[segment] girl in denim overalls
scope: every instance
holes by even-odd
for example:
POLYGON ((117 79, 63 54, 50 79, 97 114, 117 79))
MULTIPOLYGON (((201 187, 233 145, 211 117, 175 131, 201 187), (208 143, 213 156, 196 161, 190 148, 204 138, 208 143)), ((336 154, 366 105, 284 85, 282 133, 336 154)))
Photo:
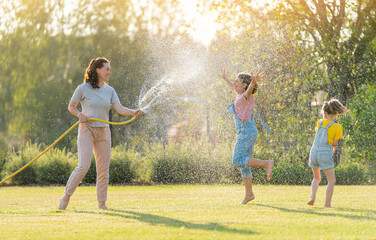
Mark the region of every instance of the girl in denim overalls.
MULTIPOLYGON (((274 163, 274 160, 263 160, 252 158, 253 149, 258 133, 254 120, 253 109, 255 104, 255 100, 253 95, 257 90, 257 82, 262 80, 264 77, 264 73, 261 74, 257 73, 256 75, 244 73, 239 73, 236 78, 235 82, 233 83, 227 78, 225 68, 223 68, 219 76, 224 79, 237 96, 236 101, 227 108, 234 114, 235 125, 237 132, 237 141, 235 147, 232 161, 235 166, 240 167, 245 187, 245 197, 241 203, 241 204, 245 204, 254 199, 255 197, 252 188, 252 178, 251 167, 264 167, 267 172, 267 179, 270 180, 274 163)), ((270 132, 270 130, 260 117, 261 122, 268 132, 270 132)))
POLYGON ((331 202, 334 186, 336 180, 335 177, 334 166, 332 157, 338 144, 338 140, 343 138, 342 133, 342 128, 339 124, 334 122, 335 118, 340 114, 345 114, 348 110, 336 99, 332 99, 328 102, 325 102, 322 108, 322 111, 324 115, 324 119, 317 121, 316 134, 313 145, 311 149, 309 160, 309 165, 312 169, 313 173, 313 178, 311 186, 312 192, 311 199, 306 203, 309 205, 313 205, 316 198, 316 195, 319 185, 321 179, 320 170, 323 170, 327 178, 328 182, 326 193, 325 207, 331 207, 331 202))

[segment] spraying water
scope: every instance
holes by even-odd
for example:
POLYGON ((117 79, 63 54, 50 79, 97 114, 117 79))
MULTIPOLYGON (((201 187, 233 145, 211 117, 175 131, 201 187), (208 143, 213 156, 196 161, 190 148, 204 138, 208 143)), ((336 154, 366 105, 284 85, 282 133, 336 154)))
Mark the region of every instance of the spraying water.
POLYGON ((153 103, 162 95, 167 91, 167 88, 168 78, 165 77, 158 81, 156 85, 151 88, 145 93, 147 87, 143 86, 140 93, 138 105, 140 109, 144 112, 148 112, 153 103))
POLYGON ((152 106, 158 102, 161 98, 161 97, 166 95, 166 93, 170 91, 174 92, 177 88, 182 88, 189 91, 189 89, 194 87, 194 85, 198 83, 197 79, 200 79, 200 75, 204 70, 205 64, 205 60, 196 57, 192 57, 186 52, 178 54, 178 59, 175 59, 175 68, 170 69, 169 73, 163 76, 158 80, 156 84, 147 91, 145 90, 147 89, 145 85, 141 89, 138 102, 138 107, 144 112, 148 112, 152 106))

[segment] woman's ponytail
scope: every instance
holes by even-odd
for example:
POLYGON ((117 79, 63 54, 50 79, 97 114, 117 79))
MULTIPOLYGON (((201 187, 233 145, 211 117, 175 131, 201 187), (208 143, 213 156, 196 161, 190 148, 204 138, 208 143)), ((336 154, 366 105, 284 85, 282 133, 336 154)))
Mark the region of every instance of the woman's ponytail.
POLYGON ((103 67, 103 63, 110 63, 108 62, 110 61, 105 58, 97 58, 91 60, 88 67, 86 68, 83 82, 85 83, 89 82, 93 88, 99 88, 98 84, 99 80, 96 69, 98 68, 102 68, 103 67))

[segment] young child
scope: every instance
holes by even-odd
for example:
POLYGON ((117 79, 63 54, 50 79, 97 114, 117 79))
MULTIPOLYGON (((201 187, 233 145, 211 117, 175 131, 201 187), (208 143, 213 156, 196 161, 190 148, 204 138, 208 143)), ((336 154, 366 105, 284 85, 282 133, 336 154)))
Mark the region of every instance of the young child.
MULTIPOLYGON (((235 102, 226 108, 234 114, 235 125, 237 132, 237 141, 234 150, 232 162, 234 165, 241 168, 241 176, 243 177, 245 188, 245 197, 241 203, 241 204, 245 204, 255 199, 255 196, 252 189, 252 178, 251 167, 264 167, 267 172, 267 179, 270 180, 274 163, 274 160, 263 160, 252 158, 253 149, 258 133, 255 123, 253 114, 254 110, 255 102, 254 94, 256 93, 258 87, 257 82, 262 81, 265 75, 257 73, 256 75, 244 73, 239 73, 236 78, 233 84, 227 77, 225 68, 223 68, 220 73, 220 77, 226 81, 226 82, 237 96, 235 102)), ((259 116, 259 118, 262 124, 269 133, 271 132, 259 116)))
POLYGON ((338 114, 344 114, 349 110, 341 104, 339 100, 335 99, 331 99, 329 102, 325 102, 322 108, 323 115, 324 115, 323 119, 317 122, 316 130, 316 134, 313 145, 311 149, 309 161, 309 167, 311 167, 313 172, 313 178, 311 188, 312 193, 311 198, 307 203, 309 205, 314 205, 319 184, 321 179, 320 170, 323 170, 327 178, 328 182, 326 193, 325 207, 331 207, 331 202, 335 181, 336 181, 333 161, 332 157, 336 150, 338 144, 338 140, 343 138, 342 133, 342 128, 339 124, 334 122, 338 114))

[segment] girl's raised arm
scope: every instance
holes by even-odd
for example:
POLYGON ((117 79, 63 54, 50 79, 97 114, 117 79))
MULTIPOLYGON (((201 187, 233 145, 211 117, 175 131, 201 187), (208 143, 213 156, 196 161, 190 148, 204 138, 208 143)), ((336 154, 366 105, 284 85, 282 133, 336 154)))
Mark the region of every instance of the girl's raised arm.
POLYGON ((235 88, 233 83, 230 81, 226 75, 226 69, 227 68, 223 67, 220 72, 219 75, 220 77, 226 81, 226 82, 230 87, 233 92, 235 92, 235 88))
POLYGON ((265 76, 265 72, 260 73, 260 71, 259 70, 255 76, 252 72, 250 73, 251 77, 252 80, 247 89, 245 93, 245 97, 248 99, 250 97, 251 97, 253 90, 254 89, 257 82, 263 81, 265 76))

